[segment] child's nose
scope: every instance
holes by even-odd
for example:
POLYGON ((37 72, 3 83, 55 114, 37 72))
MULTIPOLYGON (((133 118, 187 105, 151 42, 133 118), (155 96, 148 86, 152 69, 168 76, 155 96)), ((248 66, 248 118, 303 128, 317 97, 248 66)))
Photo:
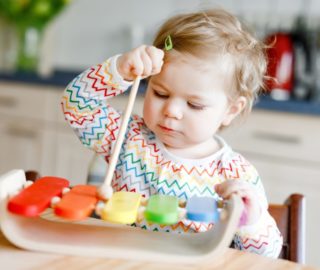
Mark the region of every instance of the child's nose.
POLYGON ((172 101, 167 101, 164 107, 164 114, 165 116, 170 118, 174 118, 178 120, 182 119, 183 115, 183 113, 181 107, 182 106, 179 106, 178 102, 172 101))

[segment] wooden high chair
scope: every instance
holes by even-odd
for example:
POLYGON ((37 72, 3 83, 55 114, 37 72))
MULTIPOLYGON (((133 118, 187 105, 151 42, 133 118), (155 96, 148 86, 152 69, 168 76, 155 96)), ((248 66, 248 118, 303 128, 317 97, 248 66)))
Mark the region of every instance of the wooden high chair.
POLYGON ((301 263, 305 263, 305 198, 302 194, 291 194, 283 204, 269 204, 269 211, 271 215, 274 218, 283 237, 283 245, 282 250, 279 256, 281 258, 295 262, 301 263))

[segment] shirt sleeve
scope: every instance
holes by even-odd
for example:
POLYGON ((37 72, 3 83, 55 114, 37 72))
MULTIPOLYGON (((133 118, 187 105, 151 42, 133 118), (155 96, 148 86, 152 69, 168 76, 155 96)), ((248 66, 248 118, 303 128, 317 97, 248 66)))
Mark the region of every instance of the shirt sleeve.
POLYGON ((234 244, 235 248, 273 258, 277 258, 281 252, 283 241, 282 236, 277 226, 275 221, 268 211, 268 203, 263 185, 260 177, 255 167, 240 155, 235 152, 229 162, 235 167, 226 174, 226 179, 242 180, 247 181, 253 186, 258 196, 258 203, 260 204, 261 212, 262 213, 259 219, 256 223, 239 227, 234 238, 234 244), (233 173, 237 170, 237 174, 233 173))
POLYGON ((241 250, 245 250, 254 253, 273 258, 277 258, 281 251, 282 247, 283 239, 280 233, 274 220, 271 216, 267 210, 264 210, 259 220, 254 224, 240 227, 237 232, 234 238, 235 248, 241 250))
POLYGON ((88 69, 79 75, 69 83, 64 92, 61 103, 64 116, 66 120, 76 133, 83 145, 107 157, 109 154, 115 142, 121 121, 121 114, 115 109, 107 103, 107 100, 126 91, 132 83, 124 80, 117 71, 116 62, 119 54, 102 63, 88 69))

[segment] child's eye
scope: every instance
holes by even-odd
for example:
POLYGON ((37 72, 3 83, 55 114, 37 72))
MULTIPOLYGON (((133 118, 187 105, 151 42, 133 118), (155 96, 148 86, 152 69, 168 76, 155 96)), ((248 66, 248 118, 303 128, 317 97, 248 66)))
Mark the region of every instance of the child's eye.
POLYGON ((156 90, 153 90, 155 96, 159 97, 160 98, 167 98, 168 96, 168 94, 163 93, 156 90))
POLYGON ((188 101, 188 106, 193 109, 196 110, 201 110, 205 109, 205 106, 203 105, 193 103, 189 102, 188 101))

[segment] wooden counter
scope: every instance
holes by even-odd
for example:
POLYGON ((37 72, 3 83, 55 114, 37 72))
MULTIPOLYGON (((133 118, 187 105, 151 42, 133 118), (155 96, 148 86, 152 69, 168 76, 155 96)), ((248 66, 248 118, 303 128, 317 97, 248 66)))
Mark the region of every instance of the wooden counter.
POLYGON ((123 260, 107 259, 84 257, 66 256, 28 251, 17 248, 5 239, 4 235, 0 231, 0 261, 1 269, 8 269, 12 270, 19 269, 44 269, 48 270, 53 269, 66 269, 70 270, 75 269, 124 269, 128 270, 133 269, 141 269, 145 270, 152 269, 173 269, 178 270, 201 269, 213 269, 236 270, 240 269, 253 270, 259 269, 260 270, 272 270, 276 269, 287 270, 314 270, 317 268, 314 268, 297 264, 284 260, 275 260, 252 254, 231 249, 228 249, 223 257, 205 264, 196 266, 184 265, 159 264, 146 262, 123 260))

